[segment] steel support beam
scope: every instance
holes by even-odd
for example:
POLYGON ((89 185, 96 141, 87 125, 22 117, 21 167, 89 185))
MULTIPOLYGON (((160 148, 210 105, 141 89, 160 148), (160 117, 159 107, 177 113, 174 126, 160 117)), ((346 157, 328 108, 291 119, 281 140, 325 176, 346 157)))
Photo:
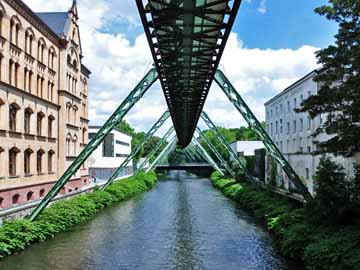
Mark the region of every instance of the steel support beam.
POLYGON ((225 138, 220 131, 216 126, 211 120, 207 114, 203 111, 201 115, 201 117, 203 120, 213 132, 227 151, 232 159, 236 162, 240 169, 245 173, 247 172, 246 165, 246 161, 243 159, 238 157, 238 156, 233 150, 228 143, 225 138))
POLYGON ((196 146, 197 146, 200 151, 200 152, 213 168, 219 172, 223 177, 224 175, 224 174, 222 170, 220 169, 216 163, 206 151, 199 142, 196 137, 193 137, 193 141, 196 146))
POLYGON ((157 157, 154 161, 149 167, 146 171, 146 173, 150 172, 151 170, 157 166, 158 162, 162 161, 165 157, 169 155, 169 154, 173 149, 174 146, 176 146, 176 138, 175 135, 167 145, 157 157))
MULTIPOLYGON (((195 147, 194 144, 189 144, 188 147, 190 152, 195 156, 198 161, 204 160, 204 157, 200 154, 199 153, 195 147)), ((206 162, 206 159, 205 160, 206 162)))
POLYGON ((197 127, 196 131, 201 139, 209 148, 215 155, 220 162, 222 163, 225 168, 234 179, 236 177, 235 173, 231 168, 229 165, 213 145, 206 137, 202 132, 200 128, 197 127))
POLYGON ((173 126, 172 128, 171 126, 162 138, 152 150, 147 156, 144 162, 140 165, 135 174, 135 176, 143 169, 146 164, 156 153, 160 148, 166 141, 174 130, 173 126))
POLYGON ((170 116, 170 115, 169 111, 165 111, 162 116, 158 119, 147 133, 144 138, 131 152, 131 153, 116 170, 112 175, 102 187, 101 189, 104 190, 112 183, 113 183, 120 173, 129 163, 137 154, 143 147, 147 142, 158 130, 167 120, 170 116))
POLYGON ((244 118, 248 124, 250 128, 254 131, 263 142, 267 150, 274 159, 276 159, 289 178, 296 187, 298 191, 302 194, 305 200, 308 201, 312 199, 312 196, 305 185, 290 164, 282 154, 281 152, 261 125, 261 124, 257 119, 240 95, 225 75, 221 70, 217 70, 215 77, 215 81, 223 91, 230 101, 236 108, 244 118))
POLYGON ((146 92, 157 79, 158 75, 155 69, 151 69, 130 93, 97 133, 93 139, 88 143, 74 161, 67 169, 64 173, 54 185, 51 190, 47 193, 45 197, 33 211, 28 217, 31 221, 35 220, 38 215, 44 210, 51 201, 59 192, 70 179, 78 170, 81 166, 91 154, 101 143, 103 141, 107 134, 109 134, 116 125, 121 122, 124 117, 128 112, 143 96, 146 92))

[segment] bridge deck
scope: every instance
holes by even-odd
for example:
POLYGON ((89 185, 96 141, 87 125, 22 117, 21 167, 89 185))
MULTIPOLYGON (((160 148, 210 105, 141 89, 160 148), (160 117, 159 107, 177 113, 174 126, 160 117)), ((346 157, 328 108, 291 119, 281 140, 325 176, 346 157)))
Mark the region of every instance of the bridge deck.
POLYGON ((211 85, 240 4, 242 0, 149 0, 145 8, 142 0, 136 0, 158 74, 177 135, 179 145, 184 148, 190 143, 211 85))

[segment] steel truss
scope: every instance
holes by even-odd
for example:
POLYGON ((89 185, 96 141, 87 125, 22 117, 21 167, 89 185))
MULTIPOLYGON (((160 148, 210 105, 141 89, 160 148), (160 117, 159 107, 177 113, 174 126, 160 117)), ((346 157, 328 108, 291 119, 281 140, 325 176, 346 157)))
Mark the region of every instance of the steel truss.
POLYGON ((189 144, 193 135, 216 71, 242 0, 216 0, 212 1, 194 0, 147 0, 144 7, 144 0, 136 0, 137 5, 156 68, 159 73, 159 77, 168 107, 171 114, 178 139, 178 145, 184 148, 189 144))
POLYGON ((176 136, 174 136, 162 151, 153 162, 146 171, 146 173, 150 172, 152 169, 156 167, 159 162, 160 162, 170 154, 170 152, 172 152, 176 146, 176 136))
POLYGON ((131 153, 117 169, 102 187, 102 190, 104 190, 112 183, 113 183, 120 173, 129 163, 143 147, 147 142, 157 131, 167 120, 170 116, 170 115, 169 111, 165 111, 161 117, 155 123, 147 133, 144 138, 131 152, 131 153))
POLYGON ((289 178, 296 187, 298 191, 302 194, 305 200, 308 201, 312 199, 312 196, 305 185, 292 167, 272 140, 245 102, 225 75, 221 70, 217 70, 215 77, 216 82, 226 95, 230 101, 236 108, 244 118, 248 124, 251 129, 257 134, 264 144, 267 150, 274 159, 276 159, 289 178))
POLYGON ((197 132, 202 141, 206 142, 205 143, 209 148, 215 155, 231 176, 235 178, 235 173, 231 168, 231 167, 227 162, 217 150, 213 145, 209 139, 205 136, 203 134, 200 128, 197 127, 197 132))
POLYGON ((172 128, 171 126, 162 138, 152 150, 147 156, 143 163, 140 165, 135 174, 136 175, 138 174, 151 159, 157 152, 170 136, 174 130, 173 126, 172 128))
POLYGON ((47 206, 51 201, 59 192, 70 179, 78 170, 81 166, 97 147, 99 146, 106 136, 106 135, 110 133, 116 125, 122 121, 124 117, 135 104, 143 97, 146 92, 153 84, 157 80, 158 76, 156 69, 151 69, 130 93, 97 133, 93 139, 88 143, 74 161, 67 169, 64 173, 54 185, 51 190, 47 193, 45 197, 38 205, 28 217, 31 221, 35 220, 38 216, 47 206))
POLYGON ((196 137, 193 137, 193 140, 192 140, 194 143, 198 148, 199 152, 209 163, 209 164, 223 176, 225 175, 224 173, 219 167, 216 163, 202 146, 196 137))

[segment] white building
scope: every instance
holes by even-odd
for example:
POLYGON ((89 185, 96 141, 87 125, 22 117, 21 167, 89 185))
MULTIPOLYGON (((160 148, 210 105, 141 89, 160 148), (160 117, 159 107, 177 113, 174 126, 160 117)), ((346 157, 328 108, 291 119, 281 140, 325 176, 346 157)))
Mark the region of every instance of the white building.
POLYGON ((263 145, 262 141, 236 141, 230 145, 234 152, 238 154, 238 156, 255 156, 255 150, 265 148, 264 143, 263 145))
MULTIPOLYGON (((314 77, 318 74, 319 70, 314 70, 265 103, 267 130, 268 133, 297 173, 303 180, 306 184, 310 192, 313 193, 313 176, 319 163, 320 156, 312 154, 317 149, 316 142, 326 140, 330 137, 324 133, 315 138, 311 135, 323 124, 326 115, 319 116, 312 120, 307 113, 295 113, 293 109, 299 108, 302 101, 312 95, 316 94, 318 90, 318 83, 314 81, 314 77)), ((353 171, 352 163, 355 162, 351 159, 344 159, 340 157, 335 160, 345 167, 347 175, 351 175, 353 171)), ((278 177, 277 182, 286 189, 290 188, 287 177, 282 171, 278 170, 278 177)), ((271 165, 270 158, 266 158, 266 178, 268 181, 271 174, 271 165)))
MULTIPOLYGON (((89 171, 91 179, 96 179, 96 181, 103 181, 109 179, 113 173, 123 162, 131 153, 131 145, 132 137, 115 129, 106 136, 103 142, 92 154, 89 159, 89 171)), ((119 178, 128 176, 133 173, 133 164, 131 160, 127 167, 122 172, 119 176, 119 178)), ((102 127, 94 126, 89 126, 89 140, 91 140, 100 129, 102 127)))

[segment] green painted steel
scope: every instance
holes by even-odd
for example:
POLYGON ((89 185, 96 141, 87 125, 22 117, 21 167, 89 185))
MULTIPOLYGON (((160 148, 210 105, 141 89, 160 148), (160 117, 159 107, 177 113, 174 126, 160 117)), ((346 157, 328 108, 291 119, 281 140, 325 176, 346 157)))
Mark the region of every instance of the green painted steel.
POLYGON ((273 158, 277 160, 289 178, 296 187, 298 191, 302 194, 305 200, 311 200, 312 196, 309 192, 307 188, 295 171, 272 140, 245 102, 227 78, 222 71, 218 70, 215 75, 215 81, 224 92, 230 101, 236 108, 244 118, 248 124, 250 128, 254 131, 263 142, 267 150, 273 158))
POLYGON ((173 151, 174 145, 176 148, 176 136, 174 136, 167 145, 157 157, 154 161, 149 167, 146 171, 147 173, 151 171, 152 169, 156 167, 159 162, 160 162, 169 155, 170 152, 173 151))
POLYGON ((247 171, 246 167, 246 163, 245 159, 241 158, 238 157, 238 156, 230 146, 222 134, 216 126, 211 120, 207 114, 203 111, 201 115, 201 117, 203 120, 214 133, 224 147, 226 149, 230 156, 237 164, 242 171, 242 172, 246 173, 247 171))
POLYGON ((146 164, 157 152, 170 136, 173 132, 174 130, 173 126, 172 128, 171 126, 162 138, 152 150, 147 156, 145 160, 139 167, 135 173, 136 176, 143 168, 146 164))
POLYGON ((229 165, 213 145, 208 139, 205 135, 204 137, 204 135, 199 127, 198 126, 196 130, 201 139, 210 149, 215 155, 217 158, 229 173, 231 176, 235 178, 235 173, 231 168, 229 165))
POLYGON ((113 128, 119 123, 121 122, 124 117, 133 106, 138 102, 157 79, 158 77, 157 71, 155 69, 151 69, 130 93, 97 133, 93 139, 88 143, 74 161, 67 169, 65 172, 59 179, 45 197, 33 211, 28 217, 32 222, 42 212, 51 201, 59 192, 70 179, 78 170, 95 149, 99 146, 104 139, 106 135, 110 133, 113 128))
POLYGON ((199 151, 214 169, 217 170, 222 176, 226 175, 224 173, 219 167, 216 163, 207 152, 202 146, 199 142, 196 137, 193 137, 193 140, 192 140, 196 146, 197 146, 199 151))
MULTIPOLYGON (((190 144, 188 145, 189 151, 191 151, 194 156, 195 156, 198 161, 200 161, 204 160, 204 157, 200 154, 199 153, 194 145, 195 144, 190 144)), ((206 162, 206 159, 205 160, 206 162)))
POLYGON ((146 143, 158 130, 167 120, 170 116, 170 115, 169 111, 165 111, 162 116, 158 119, 147 133, 144 138, 131 152, 131 153, 117 169, 102 187, 101 189, 104 190, 112 183, 113 183, 124 168, 126 168, 130 161, 134 160, 133 159, 139 151, 143 148, 146 143))

